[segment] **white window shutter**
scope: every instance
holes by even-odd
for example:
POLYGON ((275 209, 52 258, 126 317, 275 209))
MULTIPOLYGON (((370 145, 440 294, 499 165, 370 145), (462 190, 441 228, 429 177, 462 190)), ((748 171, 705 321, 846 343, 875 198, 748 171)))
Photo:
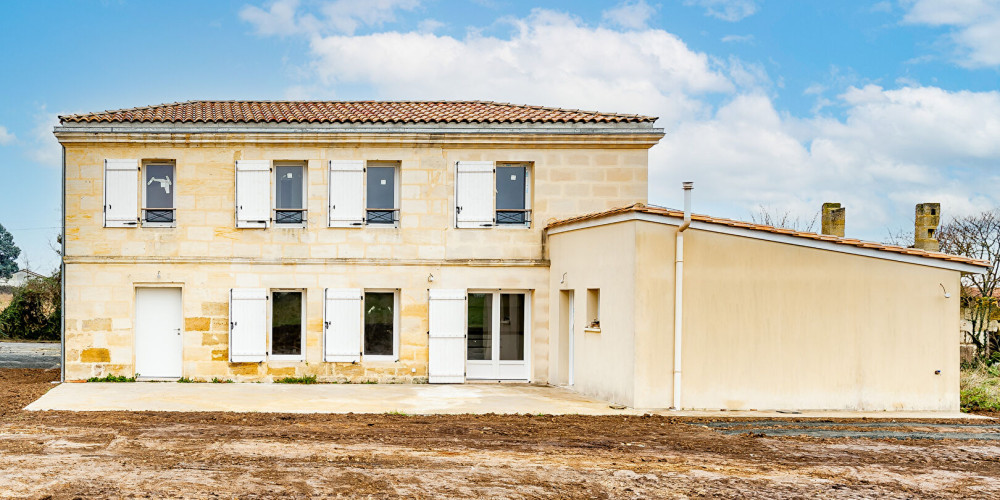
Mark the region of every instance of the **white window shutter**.
POLYGON ((105 159, 104 207, 104 215, 105 227, 138 227, 138 175, 139 161, 135 159, 105 159))
POLYGON ((230 312, 229 358, 231 362, 260 362, 265 361, 267 350, 267 316, 268 294, 266 289, 254 288, 250 289, 231 289, 230 312))
POLYGON ((261 228, 268 227, 270 216, 270 160, 237 160, 236 165, 236 228, 261 228))
POLYGON ((324 323, 324 361, 331 362, 357 362, 361 360, 362 319, 362 289, 325 289, 324 323))
POLYGON ((329 227, 345 227, 362 226, 364 221, 364 160, 331 160, 329 175, 329 227))
POLYGON ((429 339, 428 350, 429 354, 428 375, 428 383, 463 383, 465 379, 466 337, 466 321, 467 311, 465 290, 433 290, 429 291, 429 339))
POLYGON ((495 196, 494 175, 494 163, 487 161, 457 161, 456 223, 458 228, 469 228, 490 227, 494 225, 494 200, 495 196))

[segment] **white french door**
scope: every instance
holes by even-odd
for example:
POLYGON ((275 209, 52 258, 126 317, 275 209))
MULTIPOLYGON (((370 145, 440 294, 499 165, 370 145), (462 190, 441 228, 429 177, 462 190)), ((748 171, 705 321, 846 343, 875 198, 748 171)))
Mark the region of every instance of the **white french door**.
POLYGON ((493 380, 529 380, 528 372, 530 309, 530 294, 523 292, 512 293, 495 291, 469 291, 467 301, 467 354, 466 367, 468 379, 493 380))
POLYGON ((135 373, 141 377, 164 378, 178 378, 182 376, 183 345, 181 293, 181 288, 155 287, 136 288, 135 358, 135 373))

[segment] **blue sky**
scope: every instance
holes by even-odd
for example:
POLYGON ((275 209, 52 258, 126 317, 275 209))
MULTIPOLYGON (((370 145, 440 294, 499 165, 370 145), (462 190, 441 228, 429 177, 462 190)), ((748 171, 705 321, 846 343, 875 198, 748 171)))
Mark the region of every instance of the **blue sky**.
POLYGON ((59 147, 50 134, 56 115, 196 99, 476 99, 657 115, 668 136, 650 152, 650 202, 678 206, 681 180, 694 180, 696 211, 746 220, 761 206, 774 213, 788 212, 806 226, 824 200, 846 204, 848 236, 882 241, 889 230, 910 230, 915 202, 941 201, 946 218, 996 207, 1000 182, 1000 0, 783 1, 767 0, 704 0, 597 2, 444 1, 440 0, 110 1, 6 2, 0 6, 0 60, 6 76, 0 80, 0 224, 10 229, 32 268, 47 271, 59 261, 50 248, 59 227, 59 147))

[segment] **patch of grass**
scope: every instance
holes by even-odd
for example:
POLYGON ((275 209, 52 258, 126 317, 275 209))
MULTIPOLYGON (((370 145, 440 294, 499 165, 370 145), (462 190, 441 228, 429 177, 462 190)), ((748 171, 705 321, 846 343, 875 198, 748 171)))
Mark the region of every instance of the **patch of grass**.
POLYGON ((89 382, 114 382, 118 383, 135 382, 136 378, 135 376, 131 377, 127 377, 123 375, 115 375, 109 374, 103 377, 92 377, 86 380, 89 382))
POLYGON ((308 376, 296 377, 286 377, 279 379, 274 380, 275 383, 292 384, 313 384, 317 383, 317 379, 316 375, 306 375, 308 376))
POLYGON ((392 411, 386 412, 387 415, 408 416, 409 416, 409 414, 405 412, 398 410, 394 410, 392 411))
POLYGON ((175 382, 180 383, 194 383, 197 381, 186 377, 181 377, 175 382))
POLYGON ((217 378, 218 377, 214 377, 211 379, 211 383, 233 383, 233 380, 229 379, 225 379, 225 380, 217 378))
POLYGON ((961 375, 961 410, 967 412, 974 411, 989 411, 1000 412, 1000 366, 987 366, 983 363, 963 368, 961 375))

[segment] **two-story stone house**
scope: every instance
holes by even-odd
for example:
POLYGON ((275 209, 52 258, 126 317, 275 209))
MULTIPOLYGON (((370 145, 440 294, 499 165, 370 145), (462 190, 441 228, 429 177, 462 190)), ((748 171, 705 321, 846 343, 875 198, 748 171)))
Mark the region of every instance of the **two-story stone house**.
POLYGON ((314 375, 321 381, 514 381, 567 385, 583 393, 634 407, 656 408, 934 410, 957 411, 959 399, 958 314, 961 273, 982 273, 990 263, 920 249, 895 247, 843 237, 843 209, 839 234, 814 234, 700 215, 647 205, 647 151, 663 136, 654 118, 482 102, 232 102, 198 101, 62 117, 55 133, 64 148, 64 373, 67 381, 112 374, 169 379, 260 381, 314 375))
POLYGON ((76 380, 112 373, 154 378, 262 380, 315 374, 321 380, 427 380, 430 364, 432 381, 505 380, 548 381, 549 273, 543 229, 548 221, 645 201, 647 193, 647 150, 663 136, 651 117, 566 110, 485 102, 284 102, 198 101, 62 117, 55 133, 65 154, 65 379, 76 380))

